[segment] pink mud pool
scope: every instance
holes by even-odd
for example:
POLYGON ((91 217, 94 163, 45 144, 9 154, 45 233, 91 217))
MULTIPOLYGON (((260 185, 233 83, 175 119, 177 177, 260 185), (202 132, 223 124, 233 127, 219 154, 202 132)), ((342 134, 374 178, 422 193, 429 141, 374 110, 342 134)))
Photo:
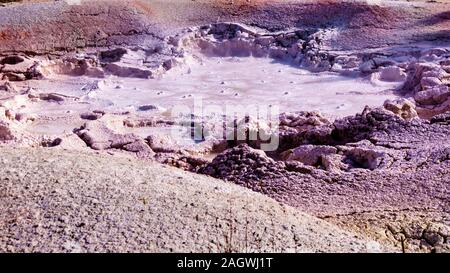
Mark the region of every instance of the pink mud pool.
POLYGON ((387 99, 396 98, 394 91, 402 82, 375 82, 365 78, 347 77, 330 72, 315 73, 267 58, 210 57, 190 61, 186 64, 170 70, 159 78, 149 79, 124 78, 112 76, 102 79, 56 75, 47 80, 29 81, 27 84, 40 90, 51 90, 55 93, 76 99, 57 102, 40 101, 27 106, 23 111, 49 118, 49 122, 58 118, 58 126, 49 125, 44 121, 32 125, 29 129, 36 132, 44 130, 49 134, 61 134, 66 128, 60 122, 60 118, 75 117, 86 111, 101 110, 108 112, 137 112, 141 115, 163 115, 170 117, 173 107, 190 105, 201 100, 202 106, 216 106, 224 108, 226 106, 277 106, 281 112, 304 111, 319 111, 329 118, 343 117, 361 112, 365 106, 379 106, 387 99), (145 105, 155 106, 155 110, 143 111, 139 108, 145 105))

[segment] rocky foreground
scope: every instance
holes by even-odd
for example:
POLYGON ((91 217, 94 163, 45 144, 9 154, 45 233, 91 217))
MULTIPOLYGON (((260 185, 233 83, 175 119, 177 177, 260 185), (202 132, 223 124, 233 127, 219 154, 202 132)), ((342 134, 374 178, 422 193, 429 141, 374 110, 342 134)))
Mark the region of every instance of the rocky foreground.
POLYGON ((0 224, 0 252, 7 252, 368 252, 395 251, 395 249, 344 231, 324 221, 305 214, 262 195, 229 183, 199 175, 193 175, 174 168, 141 161, 132 158, 90 153, 65 152, 57 149, 19 149, 1 148, 0 191, 0 210, 2 217, 0 224))
MULTIPOLYGON (((0 118, 1 166, 0 173, 1 251, 200 251, 211 252, 246 251, 369 251, 446 252, 450 251, 450 48, 450 5, 434 1, 399 1, 370 5, 356 1, 154 1, 107 1, 98 6, 92 1, 70 6, 64 1, 31 1, 26 3, 11 3, 0 7, 0 118), (187 117, 193 131, 201 131, 205 138, 189 148, 166 134, 147 133, 143 136, 135 131, 151 129, 164 130, 181 124, 157 104, 134 105, 132 109, 109 108, 97 102, 98 96, 113 89, 119 92, 130 79, 150 79, 211 56, 227 58, 253 57, 267 58, 316 73, 329 73, 377 84, 396 83, 397 88, 385 90, 396 97, 380 105, 355 110, 355 114, 347 117, 329 118, 317 112, 293 111, 278 115, 280 145, 276 151, 264 152, 261 148, 262 140, 245 137, 241 140, 226 141, 217 137, 222 125, 216 118, 187 117)), ((266 128, 267 135, 274 134, 268 122, 246 117, 232 121, 237 131, 247 137, 257 129, 266 128)), ((356 90, 354 96, 364 96, 364 90, 356 90)))
POLYGON ((279 201, 293 206, 325 219, 364 233, 369 233, 376 238, 397 241, 402 245, 406 241, 411 249, 418 251, 424 247, 447 251, 448 246, 449 180, 450 149, 449 144, 450 120, 448 115, 435 116, 431 121, 406 121, 384 110, 368 110, 361 114, 329 124, 292 126, 296 133, 289 132, 281 142, 294 147, 282 153, 285 161, 276 161, 259 151, 242 144, 219 155, 211 162, 200 168, 198 172, 229 180, 270 196, 279 201))

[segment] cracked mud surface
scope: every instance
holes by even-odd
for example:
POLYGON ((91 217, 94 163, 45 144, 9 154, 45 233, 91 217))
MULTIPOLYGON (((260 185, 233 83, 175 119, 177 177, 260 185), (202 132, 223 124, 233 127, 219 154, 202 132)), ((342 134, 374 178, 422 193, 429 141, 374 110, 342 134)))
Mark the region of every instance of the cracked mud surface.
POLYGON ((255 236, 247 247, 252 251, 359 251, 449 252, 450 172, 450 23, 448 3, 417 1, 383 1, 373 6, 362 2, 312 1, 222 1, 187 1, 100 1, 85 1, 80 5, 68 5, 63 1, 12 3, 0 7, 0 137, 2 153, 1 190, 2 230, 0 250, 7 251, 245 251, 242 245, 231 248, 228 239, 201 241, 205 234, 226 232, 226 226, 214 224, 212 218, 227 222, 225 204, 233 203, 237 237, 243 235, 242 214, 249 213, 262 221, 250 223, 255 236), (247 113, 243 116, 222 115, 223 106, 239 105, 248 110, 253 105, 276 108, 277 131, 270 120, 258 119, 247 113), (103 183, 97 205, 81 205, 86 212, 85 219, 73 214, 74 207, 64 208, 63 195, 68 193, 76 205, 103 183), (193 107, 201 97, 203 105, 220 106, 200 115, 173 115, 179 105, 193 107), (257 130, 280 140, 276 150, 263 152, 264 140, 249 138, 257 130), (179 206, 193 197, 203 205, 176 210, 177 218, 153 212, 179 206), (239 210, 240 202, 231 201, 246 195, 262 208, 260 212, 239 210), (125 217, 124 208, 115 207, 120 218, 114 220, 106 211, 111 205, 109 197, 134 212, 125 217), (191 228, 183 234, 164 226, 179 221, 191 228), (70 161, 77 166, 68 180, 56 183, 46 177, 62 181, 61 173, 67 173, 70 161), (129 166, 130 174, 120 173, 113 181, 107 176, 121 165, 129 166), (221 197, 210 189, 211 185, 233 191, 233 196, 221 197), (132 206, 140 193, 158 201, 132 206), (275 214, 277 220, 272 237, 261 231, 268 228, 275 214), (189 218, 196 213, 213 217, 200 222, 189 218), (211 200, 218 200, 212 212, 205 211, 211 200), (144 231, 145 224, 167 234, 144 231), (223 140, 224 136, 243 135, 239 140, 223 140), (169 181, 177 181, 172 171, 180 174, 182 186, 169 181), (49 166, 40 173, 31 173, 39 166, 49 166), (38 241, 48 241, 59 233, 54 241, 43 246, 38 241), (315 227, 305 231, 308 221, 315 222, 315 227), (51 220, 48 225, 40 226, 43 218, 51 220), (42 201, 42 196, 51 191, 57 191, 42 201), (167 167, 169 180, 161 178, 167 167), (161 196, 180 196, 167 201, 161 196), (26 189, 37 187, 37 191, 21 190, 23 184, 26 189), (18 205, 23 216, 13 212, 18 205), (181 195, 183 184, 190 190, 181 195), (299 231, 291 228, 299 220, 299 231), (100 236, 110 231, 111 239, 100 236), (125 231, 127 239, 116 237, 125 231), (290 239, 280 240, 287 231, 290 239), (155 215, 165 220, 153 222, 155 215), (321 235, 333 233, 336 239, 321 235), (148 181, 137 186, 136 180, 148 181), (141 212, 146 222, 138 220, 141 212), (183 236, 184 245, 176 243, 183 236), (104 218, 94 219, 96 212, 104 218), (250 193, 246 188, 262 194, 250 193))

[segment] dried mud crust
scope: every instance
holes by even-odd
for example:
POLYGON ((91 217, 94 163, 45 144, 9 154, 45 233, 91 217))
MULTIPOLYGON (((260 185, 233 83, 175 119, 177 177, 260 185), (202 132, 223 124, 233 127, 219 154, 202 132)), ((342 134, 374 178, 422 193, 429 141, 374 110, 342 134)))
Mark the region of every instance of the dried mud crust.
POLYGON ((403 247, 405 251, 449 251, 448 233, 442 232, 439 238, 431 241, 421 236, 411 236, 402 231, 412 225, 422 227, 422 233, 426 233, 427 226, 437 225, 448 231, 448 222, 450 199, 450 151, 448 115, 442 115, 429 121, 420 120, 406 121, 383 109, 366 110, 363 114, 322 125, 298 132, 289 131, 291 144, 294 148, 283 152, 284 160, 276 161, 262 151, 251 148, 254 143, 243 144, 228 150, 214 158, 212 162, 200 168, 198 172, 231 181, 272 197, 277 200, 341 225, 367 232, 375 237, 398 241, 397 246, 403 247), (397 226, 396 232, 391 230, 390 226, 397 226))
POLYGON ((295 209, 282 205, 267 197, 222 181, 186 172, 173 168, 130 158, 82 152, 72 152, 50 149, 22 149, 0 148, 2 154, 0 174, 0 211, 2 216, 0 220, 0 251, 5 252, 234 252, 240 251, 259 252, 349 252, 394 251, 394 249, 341 230, 326 222, 299 212, 295 209))
POLYGON ((273 31, 297 27, 306 28, 341 28, 342 32, 331 41, 333 46, 347 49, 376 48, 412 40, 434 39, 447 36, 444 30, 449 26, 445 11, 448 10, 448 3, 411 3, 400 5, 369 5, 352 1, 305 1, 301 0, 285 1, 214 1, 204 0, 154 1, 150 0, 118 1, 82 1, 82 5, 69 5, 64 1, 52 1, 9 5, 0 9, 2 13, 0 36, 0 51, 17 51, 51 53, 55 51, 88 47, 123 45, 141 46, 145 44, 154 44, 167 35, 176 33, 178 29, 188 26, 198 26, 220 21, 239 22, 273 31), (27 14, 33 14, 32 18, 27 14))

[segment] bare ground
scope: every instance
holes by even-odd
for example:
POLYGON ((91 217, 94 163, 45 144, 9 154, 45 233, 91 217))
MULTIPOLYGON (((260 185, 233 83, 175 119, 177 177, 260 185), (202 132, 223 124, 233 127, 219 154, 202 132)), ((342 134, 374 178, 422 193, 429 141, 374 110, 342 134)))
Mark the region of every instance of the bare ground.
POLYGON ((342 252, 393 251, 393 249, 344 231, 323 221, 305 214, 262 195, 216 179, 184 172, 175 168, 125 157, 103 154, 72 152, 55 149, 21 149, 1 148, 0 191, 0 252, 237 252, 342 252))
MULTIPOLYGON (((270 178, 272 169, 279 173, 278 167, 268 166, 268 179, 263 172, 255 182, 252 172, 213 174, 273 197, 276 201, 222 181, 162 166, 155 163, 101 154, 70 152, 59 150, 1 148, 0 203, 1 218, 0 251, 200 251, 208 252, 245 251, 370 251, 377 246, 316 218, 302 214, 299 210, 318 216, 345 229, 380 241, 387 246, 383 251, 449 251, 449 186, 448 117, 432 125, 426 120, 411 122, 366 114, 362 119, 358 116, 343 120, 346 141, 320 143, 335 147, 341 144, 340 156, 356 145, 363 157, 357 169, 336 173, 324 172, 322 166, 287 167, 291 173, 281 178, 270 178), (385 168, 371 170, 365 165, 375 150, 375 156, 387 154, 395 162, 385 168), (367 141, 374 145, 367 147, 367 141)), ((449 4, 445 1, 429 3, 417 1, 408 4, 403 1, 387 4, 368 6, 358 3, 344 3, 336 5, 334 1, 235 1, 185 1, 113 1, 100 5, 94 1, 78 6, 68 6, 64 2, 42 1, 26 5, 14 3, 0 8, 0 52, 7 57, 11 52, 53 58, 69 51, 82 51, 94 48, 134 47, 157 48, 165 43, 164 37, 177 33, 182 28, 225 21, 238 22, 270 31, 285 30, 293 27, 309 29, 326 28, 339 30, 337 35, 326 40, 324 46, 331 50, 366 51, 372 49, 395 48, 420 42, 437 46, 449 41, 449 4)), ((10 131, 0 131, 1 135, 10 136, 10 131)), ((238 170, 249 166, 239 163, 238 170)), ((233 152, 229 151, 217 158, 222 158, 233 152)), ((442 86, 447 84, 442 76, 442 86)), ((10 130, 4 126, 0 130, 10 130)))

